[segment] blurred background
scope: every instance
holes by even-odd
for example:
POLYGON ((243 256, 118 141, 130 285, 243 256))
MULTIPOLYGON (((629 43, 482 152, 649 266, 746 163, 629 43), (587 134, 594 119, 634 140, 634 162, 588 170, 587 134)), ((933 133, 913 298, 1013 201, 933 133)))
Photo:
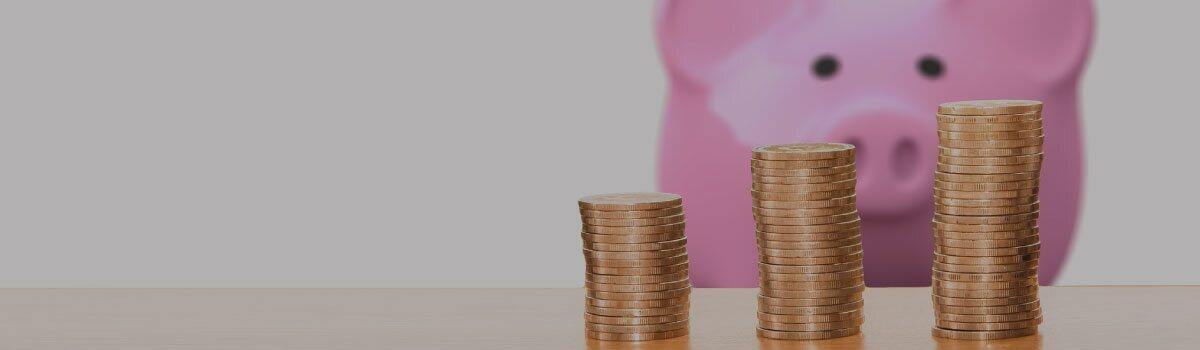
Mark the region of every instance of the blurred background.
MULTIPOLYGON (((654 39, 652 2, 573 2, 528 0, 511 2, 379 2, 249 1, 245 2, 57 1, 0 4, 0 96, 0 170, 0 287, 576 287, 583 283, 575 199, 588 193, 654 190, 656 152, 667 84, 654 39)), ((1190 213, 1200 189, 1191 172, 1197 122, 1191 115, 1189 94, 1200 77, 1200 47, 1187 43, 1200 26, 1190 18, 1200 4, 1170 1, 1151 7, 1132 2, 1097 1, 1095 39, 1080 91, 1086 163, 1083 209, 1077 234, 1058 284, 1200 284, 1200 257, 1192 252, 1200 240, 1190 213)))

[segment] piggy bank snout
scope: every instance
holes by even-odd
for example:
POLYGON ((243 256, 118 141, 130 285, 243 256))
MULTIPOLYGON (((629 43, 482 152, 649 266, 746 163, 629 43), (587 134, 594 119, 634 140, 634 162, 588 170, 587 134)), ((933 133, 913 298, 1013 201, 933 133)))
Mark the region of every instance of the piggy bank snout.
POLYGON ((927 206, 931 195, 932 176, 938 150, 934 122, 915 117, 886 113, 871 113, 844 118, 834 128, 828 140, 834 142, 850 143, 856 145, 857 191, 857 206, 864 217, 893 217, 908 214, 927 206))

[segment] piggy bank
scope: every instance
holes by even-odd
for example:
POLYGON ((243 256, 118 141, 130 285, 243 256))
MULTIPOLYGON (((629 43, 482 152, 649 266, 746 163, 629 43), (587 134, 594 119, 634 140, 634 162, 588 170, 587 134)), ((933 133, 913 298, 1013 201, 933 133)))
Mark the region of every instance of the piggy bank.
POLYGON ((661 190, 684 195, 693 282, 702 287, 751 287, 757 285, 756 246, 751 208, 749 160, 753 146, 802 142, 843 142, 857 145, 858 205, 862 221, 865 274, 870 286, 929 285, 932 254, 932 174, 937 157, 936 106, 941 102, 976 99, 1028 99, 1044 101, 1045 154, 1041 179, 1041 283, 1051 284, 1061 269, 1075 229, 1081 198, 1083 157, 1078 100, 1079 81, 1089 51, 1093 27, 1092 3, 1081 0, 1021 0, 825 1, 767 0, 745 1, 693 0, 659 2, 656 17, 656 36, 669 79, 669 90, 660 140, 657 179, 661 190))

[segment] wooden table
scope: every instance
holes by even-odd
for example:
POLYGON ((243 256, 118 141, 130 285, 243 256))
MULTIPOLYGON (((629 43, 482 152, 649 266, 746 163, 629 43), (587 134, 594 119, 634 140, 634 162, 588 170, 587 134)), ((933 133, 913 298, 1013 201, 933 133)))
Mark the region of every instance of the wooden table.
POLYGON ((929 334, 932 317, 928 288, 871 288, 865 293, 867 322, 862 335, 825 341, 765 341, 755 338, 755 289, 696 289, 692 296, 692 334, 688 337, 641 343, 599 342, 583 338, 582 311, 583 294, 581 289, 82 289, 0 289, 0 349, 125 349, 252 349, 580 349, 910 349, 1196 349, 1200 343, 1200 286, 1182 287, 1045 287, 1041 293, 1046 320, 1038 336, 988 342, 951 341, 932 338, 929 334))

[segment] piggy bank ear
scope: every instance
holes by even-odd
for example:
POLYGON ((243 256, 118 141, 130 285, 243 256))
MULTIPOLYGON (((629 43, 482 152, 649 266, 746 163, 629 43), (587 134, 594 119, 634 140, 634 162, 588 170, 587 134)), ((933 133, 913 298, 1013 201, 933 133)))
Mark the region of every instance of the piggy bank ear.
POLYGON ((947 16, 965 32, 983 34, 978 45, 986 45, 987 49, 1007 52, 1002 56, 1010 58, 1010 62, 1043 79, 1057 81, 1081 73, 1091 45, 1094 17, 1092 0, 947 0, 947 16))
POLYGON ((789 8, 801 1, 777 0, 733 1, 729 0, 661 0, 658 4, 656 23, 656 31, 661 55, 668 72, 675 77, 698 83, 709 80, 721 63, 741 45, 751 40, 787 14, 789 8))

